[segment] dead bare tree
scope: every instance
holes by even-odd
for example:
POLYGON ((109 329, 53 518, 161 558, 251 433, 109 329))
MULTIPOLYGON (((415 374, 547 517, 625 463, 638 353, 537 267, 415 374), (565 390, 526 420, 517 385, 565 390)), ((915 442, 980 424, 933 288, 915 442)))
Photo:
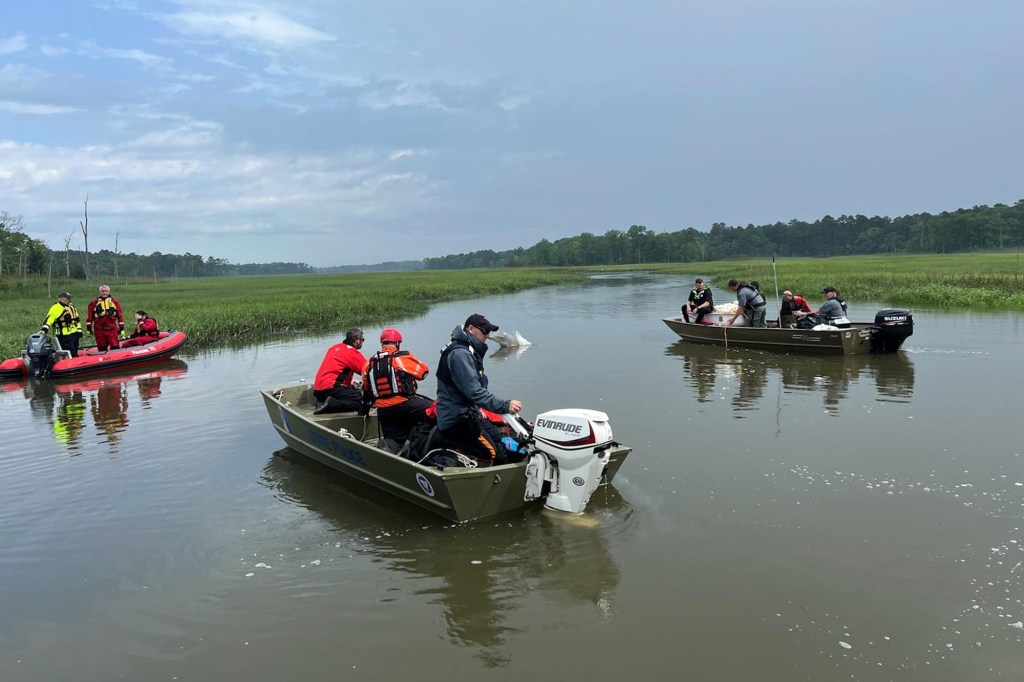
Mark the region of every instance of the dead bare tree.
POLYGON ((66 278, 70 280, 70 260, 69 256, 70 252, 70 243, 74 236, 74 232, 73 232, 64 237, 64 250, 65 258, 64 256, 66 274, 66 278))
POLYGON ((118 245, 120 230, 118 230, 115 235, 115 246, 113 258, 114 266, 114 274, 115 280, 118 276, 117 257, 119 252, 118 249, 118 245))
POLYGON ((84 222, 80 221, 81 230, 84 238, 84 268, 86 280, 90 280, 89 250, 88 239, 88 207, 89 193, 87 193, 84 203, 84 222))

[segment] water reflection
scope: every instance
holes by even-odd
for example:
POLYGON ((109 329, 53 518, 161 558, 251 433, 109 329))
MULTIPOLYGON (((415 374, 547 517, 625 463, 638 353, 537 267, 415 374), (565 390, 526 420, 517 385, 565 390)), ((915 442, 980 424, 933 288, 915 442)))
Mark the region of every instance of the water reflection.
POLYGON ((826 410, 836 415, 840 403, 849 396, 852 387, 865 381, 873 382, 879 402, 911 402, 914 389, 914 365, 907 353, 880 355, 857 355, 838 357, 823 357, 769 353, 746 349, 727 349, 716 346, 692 344, 680 341, 668 347, 665 353, 682 359, 684 378, 695 390, 697 403, 707 403, 728 397, 736 412, 759 409, 769 380, 778 381, 780 391, 788 393, 803 392, 820 393, 826 410))
POLYGON ((22 390, 33 414, 49 421, 52 427, 55 440, 67 449, 68 454, 80 454, 87 415, 91 416, 96 432, 110 447, 112 453, 116 453, 121 434, 129 425, 128 411, 130 385, 135 384, 143 410, 149 409, 151 401, 161 394, 161 383, 165 378, 181 376, 187 372, 188 364, 180 360, 168 360, 141 372, 115 374, 78 379, 24 380, 5 385, 5 391, 22 390))
POLYGON ((528 594, 541 590, 545 604, 551 604, 553 625, 566 616, 566 607, 591 607, 599 619, 613 618, 620 571, 608 548, 607 540, 631 525, 632 509, 610 485, 597 491, 584 517, 571 517, 537 509, 511 514, 497 522, 454 526, 360 482, 347 479, 286 448, 275 452, 264 468, 261 481, 285 501, 301 505, 328 520, 338 531, 370 546, 371 552, 384 568, 426 581, 414 591, 442 607, 449 640, 454 644, 475 647, 477 656, 489 667, 502 667, 511 660, 503 647, 519 628, 514 624, 528 594), (407 527, 410 518, 416 519, 416 529, 408 532, 381 532, 382 527, 407 527))

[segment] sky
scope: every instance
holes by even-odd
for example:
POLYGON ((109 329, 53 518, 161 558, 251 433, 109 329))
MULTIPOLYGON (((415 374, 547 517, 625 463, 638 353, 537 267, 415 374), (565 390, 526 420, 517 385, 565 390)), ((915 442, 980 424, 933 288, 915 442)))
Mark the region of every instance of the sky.
POLYGON ((859 214, 893 216, 1018 201, 1024 197, 1024 4, 1018 0, 963 2, 940 0, 504 0, 6 0, 0 4, 0 211, 22 216, 25 231, 60 250, 70 234, 73 248, 82 248, 80 228, 87 196, 90 250, 202 254, 240 263, 290 261, 319 266, 363 264, 532 245, 538 241, 643 225, 657 232, 859 214))

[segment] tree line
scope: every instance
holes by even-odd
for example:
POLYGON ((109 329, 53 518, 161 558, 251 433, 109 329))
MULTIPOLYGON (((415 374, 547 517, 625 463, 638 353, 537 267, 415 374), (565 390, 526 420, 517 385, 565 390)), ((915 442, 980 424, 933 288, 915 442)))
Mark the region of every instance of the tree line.
POLYGON ((733 226, 715 222, 708 232, 690 228, 672 232, 657 233, 641 225, 633 225, 628 230, 610 229, 601 236, 588 232, 554 241, 544 239, 530 247, 501 251, 485 250, 425 259, 426 269, 448 269, 531 266, 581 266, 668 262, 692 262, 773 256, 810 257, 895 253, 946 253, 1019 248, 1024 244, 1024 202, 1023 198, 1012 205, 981 206, 936 214, 922 213, 893 218, 882 216, 826 216, 813 222, 794 220, 761 225, 733 226))
POLYGON ((0 212, 0 276, 49 275, 71 279, 123 277, 164 279, 169 278, 314 273, 316 269, 304 263, 279 262, 239 264, 231 263, 226 259, 189 253, 181 254, 166 254, 158 251, 147 255, 124 253, 103 249, 93 253, 71 248, 68 239, 63 250, 51 250, 45 242, 25 234, 22 216, 14 216, 6 212, 0 212))
MULTIPOLYGON (((260 275, 383 270, 448 269, 542 266, 585 266, 666 262, 689 262, 774 256, 813 257, 892 253, 949 253, 1024 247, 1024 198, 1011 206, 1002 203, 934 214, 922 213, 893 218, 882 216, 826 216, 811 223, 797 220, 762 225, 730 226, 715 222, 707 232, 694 228, 658 233, 636 224, 626 230, 612 229, 600 235, 589 232, 552 241, 545 239, 529 247, 503 251, 483 250, 415 261, 321 268, 290 262, 235 264, 225 259, 195 254, 127 253, 102 249, 94 253, 70 248, 71 234, 64 241, 63 250, 52 250, 45 242, 25 234, 22 217, 0 211, 0 276, 49 275, 76 279, 99 277, 167 278, 260 275)), ((83 236, 88 240, 86 199, 86 217, 82 225, 83 236)))

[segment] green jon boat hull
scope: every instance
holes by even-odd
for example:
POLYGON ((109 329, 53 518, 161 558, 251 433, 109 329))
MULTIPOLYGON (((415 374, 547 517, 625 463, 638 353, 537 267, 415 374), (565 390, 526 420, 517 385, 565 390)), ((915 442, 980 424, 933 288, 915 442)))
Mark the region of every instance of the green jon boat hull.
MULTIPOLYGON (((526 463, 474 468, 438 468, 420 465, 376 447, 379 435, 376 416, 373 412, 365 417, 350 413, 314 415, 313 411, 315 402, 308 384, 301 383, 261 392, 273 426, 289 448, 323 464, 455 522, 464 522, 493 516, 543 501, 527 502, 523 499, 526 486, 526 463)), ((614 444, 601 484, 610 482, 632 449, 614 444)))

